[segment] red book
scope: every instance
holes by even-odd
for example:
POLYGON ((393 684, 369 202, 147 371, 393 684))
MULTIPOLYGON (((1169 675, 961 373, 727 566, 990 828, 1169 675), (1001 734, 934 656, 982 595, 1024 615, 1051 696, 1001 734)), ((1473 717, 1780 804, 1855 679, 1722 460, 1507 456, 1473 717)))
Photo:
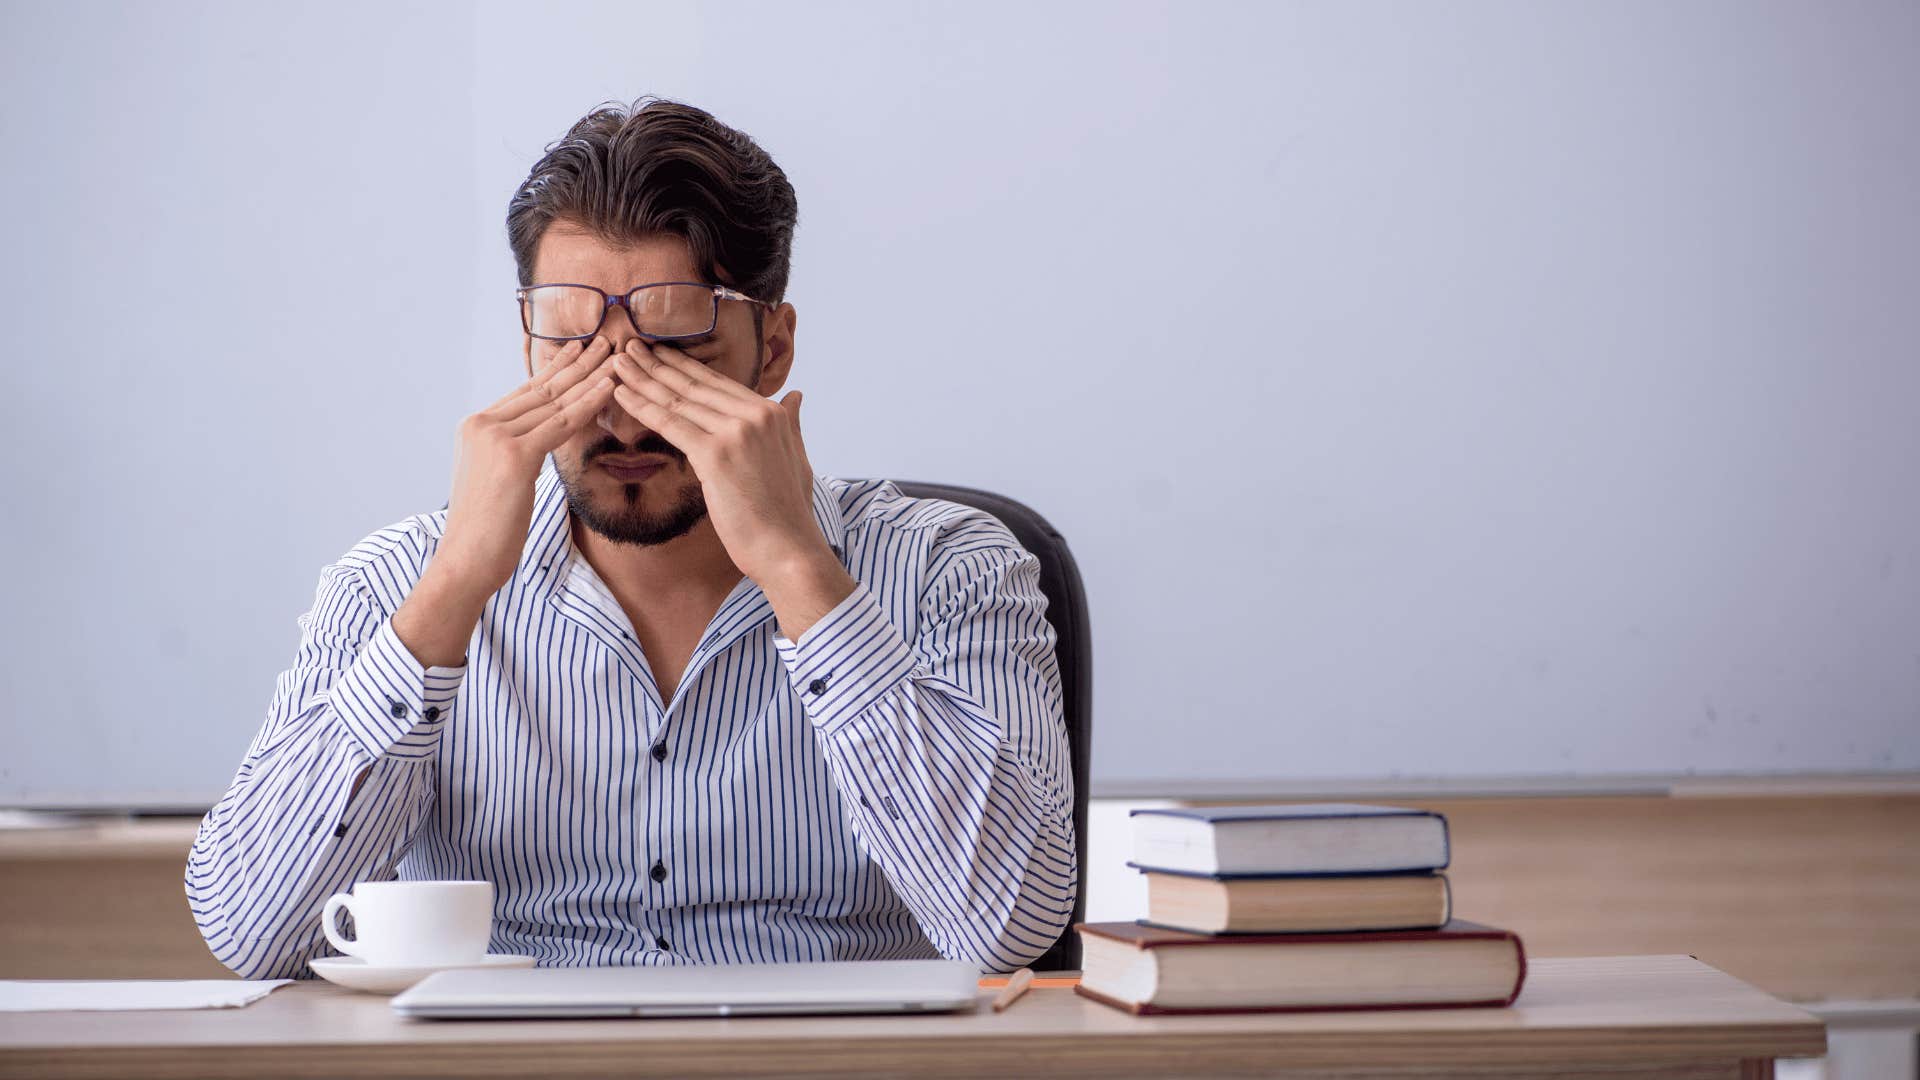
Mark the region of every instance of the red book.
POLYGON ((1202 1013, 1509 1006, 1519 995, 1527 966, 1522 942, 1514 932, 1455 919, 1436 929, 1342 933, 1202 934, 1129 922, 1076 923, 1083 942, 1083 976, 1075 992, 1132 1013, 1202 1013))

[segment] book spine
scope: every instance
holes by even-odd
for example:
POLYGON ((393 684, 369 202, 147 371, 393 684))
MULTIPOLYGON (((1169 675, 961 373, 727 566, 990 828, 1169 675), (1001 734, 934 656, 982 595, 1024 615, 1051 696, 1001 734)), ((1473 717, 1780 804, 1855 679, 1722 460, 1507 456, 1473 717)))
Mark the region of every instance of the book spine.
POLYGON ((1515 950, 1517 963, 1517 974, 1513 988, 1503 1005, 1510 1005, 1516 1001, 1522 990, 1527 974, 1527 957, 1524 945, 1517 933, 1509 932, 1508 936, 1512 943, 1515 950))
POLYGON ((1420 1002, 1335 1004, 1288 1006, 1261 1005, 1256 1006, 1169 1007, 1137 1002, 1126 1002, 1076 984, 1072 989, 1079 995, 1135 1015, 1190 1015, 1268 1013, 1301 1013, 1347 1011, 1377 1011, 1423 1009, 1507 1007, 1518 997, 1518 989, 1509 997, 1460 1002, 1420 1002))
POLYGON ((1393 868, 1358 870, 1333 870, 1266 872, 1205 872, 1159 867, 1130 860, 1123 864, 1144 873, 1157 873, 1214 880, 1286 879, 1309 878, 1411 876, 1435 873, 1445 868, 1445 854, 1439 864, 1393 868))
MULTIPOLYGON (((1339 934, 1344 935, 1402 934, 1439 929, 1436 924, 1422 923, 1405 925, 1351 928, 1338 930, 1315 929, 1295 930, 1210 930, 1164 922, 1143 917, 1133 920, 1141 926, 1194 934, 1202 934, 1219 939, 1259 939, 1290 935, 1304 937, 1315 935, 1339 934)), ((1182 943, 1164 942, 1169 945, 1182 943)))
MULTIPOLYGON (((1518 947, 1518 936, 1511 931, 1496 929, 1453 930, 1416 928, 1403 930, 1278 933, 1243 933, 1231 935, 1182 931, 1193 936, 1188 940, 1165 940, 1143 941, 1106 934, 1102 936, 1129 942, 1137 948, 1177 948, 1215 945, 1230 937, 1240 944, 1316 944, 1400 941, 1423 941, 1512 940, 1518 947)), ((1145 920, 1135 919, 1135 925, 1148 925, 1145 920)))

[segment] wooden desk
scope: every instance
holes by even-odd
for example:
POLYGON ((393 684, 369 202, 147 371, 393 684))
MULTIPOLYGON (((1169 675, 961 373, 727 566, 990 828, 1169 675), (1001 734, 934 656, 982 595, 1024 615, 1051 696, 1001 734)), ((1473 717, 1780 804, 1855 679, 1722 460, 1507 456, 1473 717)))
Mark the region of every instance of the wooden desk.
POLYGON ((112 1013, 56 1012, 0 1014, 0 1076, 294 1077, 557 1076, 864 1075, 1100 1077, 1245 1074, 1328 1077, 1487 1076, 1752 1078, 1771 1076, 1773 1058, 1821 1056, 1826 1036, 1820 1020, 1688 956, 1542 958, 1532 965, 1522 996, 1512 1008, 1136 1018, 1059 988, 1035 988, 1005 1013, 992 1013, 984 988, 979 1012, 958 1015, 473 1021, 406 1020, 391 1013, 388 999, 303 980, 242 1009, 112 1013))

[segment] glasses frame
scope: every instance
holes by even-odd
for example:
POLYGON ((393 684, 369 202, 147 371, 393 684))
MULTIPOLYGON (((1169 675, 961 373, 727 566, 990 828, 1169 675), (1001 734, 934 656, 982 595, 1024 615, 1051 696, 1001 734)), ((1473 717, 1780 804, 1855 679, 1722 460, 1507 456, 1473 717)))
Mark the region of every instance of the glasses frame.
POLYGON ((595 286, 582 283, 560 282, 545 282, 515 288, 515 296, 524 332, 537 340, 561 342, 589 340, 597 336, 604 327, 608 310, 617 307, 625 309, 629 323, 637 335, 649 341, 671 341, 702 337, 712 333, 717 325, 718 301, 724 299, 753 303, 774 311, 774 304, 745 295, 728 287, 705 282, 685 281, 662 281, 637 285, 621 294, 609 294, 595 286), (671 285, 695 286, 711 290, 713 299, 711 320, 708 327, 700 331, 673 335, 651 335, 640 330, 630 301, 632 294, 646 288, 671 285), (599 294, 604 299, 599 321, 590 333, 572 336, 551 336, 535 334, 531 331, 527 294, 534 289, 561 285, 589 289, 599 294))

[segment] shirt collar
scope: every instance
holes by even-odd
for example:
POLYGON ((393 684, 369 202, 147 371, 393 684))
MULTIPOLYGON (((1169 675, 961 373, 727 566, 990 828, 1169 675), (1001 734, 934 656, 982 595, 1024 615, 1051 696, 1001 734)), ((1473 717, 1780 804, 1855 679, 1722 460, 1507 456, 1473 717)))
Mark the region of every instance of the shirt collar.
MULTIPOLYGON (((549 454, 535 482, 535 496, 528 537, 516 575, 525 583, 544 588, 560 580, 568 562, 579 556, 571 532, 571 513, 564 486, 549 454)), ((836 498, 824 478, 814 475, 812 482, 811 502, 815 519, 835 556, 845 563, 845 524, 836 498)))

